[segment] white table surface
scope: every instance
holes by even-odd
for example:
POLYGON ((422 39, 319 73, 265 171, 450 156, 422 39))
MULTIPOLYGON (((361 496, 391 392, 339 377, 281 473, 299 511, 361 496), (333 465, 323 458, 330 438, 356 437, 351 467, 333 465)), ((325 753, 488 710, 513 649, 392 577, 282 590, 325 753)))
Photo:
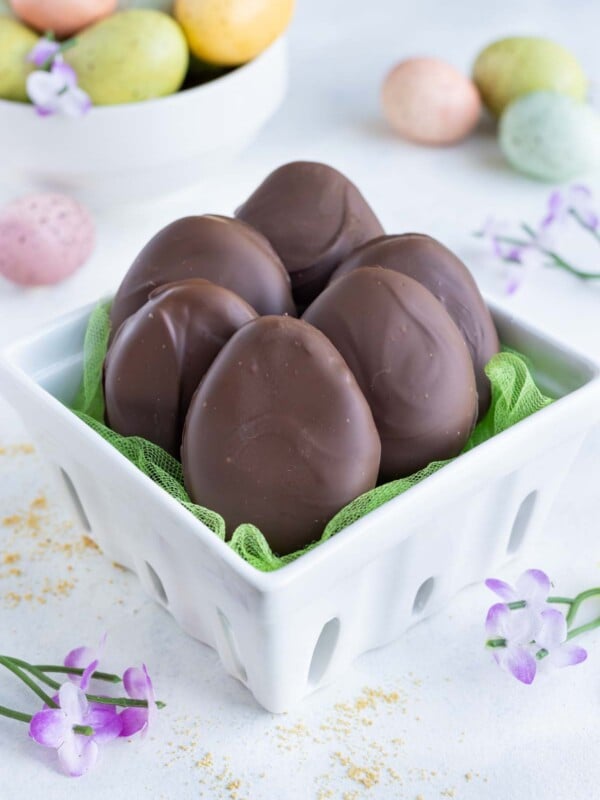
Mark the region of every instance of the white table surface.
MULTIPOLYGON (((599 796, 600 632, 585 636, 590 658, 580 667, 546 676, 526 688, 494 668, 482 647, 484 614, 493 597, 481 586, 468 588, 443 612, 414 628, 397 643, 362 657, 335 685, 312 696, 294 712, 278 717, 262 712, 245 689, 223 673, 215 653, 181 634, 168 615, 144 596, 135 577, 118 569, 82 541, 83 533, 55 491, 48 470, 12 411, 0 404, 0 650, 35 660, 59 660, 74 645, 93 642, 108 630, 107 668, 118 670, 144 659, 167 706, 149 738, 107 746, 95 771, 75 785, 56 771, 53 754, 27 741, 25 726, 0 719, 0 798, 62 800, 78 789, 90 800, 109 797, 230 800, 400 798, 581 799, 599 796), (21 559, 7 566, 2 559, 13 552, 21 559)), ((229 213, 274 166, 294 158, 319 159, 341 168, 360 186, 389 231, 419 230, 438 236, 466 259, 489 296, 591 355, 600 358, 600 289, 551 270, 534 275, 517 295, 507 299, 495 268, 470 235, 489 213, 515 221, 540 219, 549 188, 518 176, 503 164, 490 128, 483 126, 475 137, 455 148, 434 150, 407 145, 388 133, 378 114, 378 86, 383 73, 393 61, 412 54, 438 55, 466 70, 481 47, 495 38, 515 33, 544 34, 558 39, 576 51, 588 72, 600 80, 600 57, 597 41, 600 13, 597 0, 534 0, 497 3, 384 0, 301 0, 291 33, 292 81, 288 99, 256 143, 217 180, 155 203, 104 210, 98 217, 98 245, 93 259, 65 285, 28 292, 0 283, 0 341, 7 342, 53 317, 114 289, 142 244, 162 225, 186 213, 229 213)), ((545 568, 563 595, 600 583, 597 485, 600 431, 594 431, 556 503, 543 548, 504 570, 510 579, 529 566, 545 568)), ((35 710, 35 701, 3 674, 0 678, 0 701, 35 710)), ((600 180, 597 174, 588 179, 600 202, 600 180)), ((583 250, 575 254, 589 266, 600 266, 583 250)))

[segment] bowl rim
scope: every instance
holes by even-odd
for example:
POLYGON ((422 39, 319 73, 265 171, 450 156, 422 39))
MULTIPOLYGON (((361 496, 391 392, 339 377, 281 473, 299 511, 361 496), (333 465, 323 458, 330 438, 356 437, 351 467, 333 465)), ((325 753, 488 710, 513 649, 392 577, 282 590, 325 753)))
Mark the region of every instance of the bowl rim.
MULTIPOLYGON (((147 110, 150 114, 160 104, 163 109, 169 104, 172 108, 189 100, 234 86, 238 83, 262 68, 265 61, 269 62, 285 51, 287 36, 287 30, 280 35, 268 47, 251 60, 232 69, 228 72, 204 83, 188 89, 178 90, 174 93, 141 101, 115 104, 99 105, 94 105, 83 119, 96 119, 123 111, 135 113, 147 110)), ((35 107, 31 103, 0 98, 0 113, 26 114, 30 116, 35 107)), ((73 121, 64 117, 52 117, 55 119, 73 121)), ((74 121, 81 123, 81 118, 74 121)))

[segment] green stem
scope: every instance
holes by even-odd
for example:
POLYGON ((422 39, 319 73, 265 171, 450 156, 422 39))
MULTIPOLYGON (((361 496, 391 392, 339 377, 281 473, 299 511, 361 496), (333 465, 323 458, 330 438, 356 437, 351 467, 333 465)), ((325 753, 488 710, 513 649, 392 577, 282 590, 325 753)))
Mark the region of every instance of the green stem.
MULTIPOLYGON (((131 707, 148 708, 148 702, 144 700, 138 700, 127 698, 122 698, 106 697, 86 694, 87 699, 91 702, 116 706, 121 707, 131 707)), ((156 705, 158 709, 163 709, 166 704, 161 701, 156 701, 156 705)))
POLYGON ((50 678, 42 671, 38 668, 20 659, 12 657, 3 657, 20 668, 29 672, 52 689, 57 690, 60 688, 60 683, 50 678))
POLYGON ((32 716, 28 714, 16 711, 0 705, 0 715, 9 718, 27 723, 31 722, 32 716))
POLYGON ((580 215, 574 209, 570 209, 569 213, 580 225, 583 228, 587 231, 600 243, 600 233, 597 228, 594 228, 586 224, 580 215))
POLYGON ((600 588, 593 588, 580 593, 576 596, 566 617, 567 625, 570 626, 574 621, 580 607, 583 602, 592 597, 600 595, 600 588))
POLYGON ((557 596, 550 596, 547 598, 547 602, 557 604, 565 604, 571 606, 574 601, 572 598, 557 596))
MULTIPOLYGON (((56 673, 76 675, 80 676, 84 674, 84 669, 80 668, 50 665, 35 665, 36 669, 45 673, 56 673)), ((119 675, 102 672, 94 672, 90 677, 97 680, 101 680, 113 683, 121 683, 122 679, 119 675)))
POLYGON ((507 643, 506 638, 499 638, 497 639, 491 639, 486 641, 486 647, 493 648, 497 648, 506 647, 507 643))
POLYGON ((10 659, 0 656, 0 664, 10 671, 21 680, 47 705, 52 708, 58 708, 58 706, 51 697, 44 692, 37 684, 10 659))
POLYGON ((567 636, 567 641, 581 634, 595 629, 600 627, 600 616, 594 620, 590 622, 572 629, 569 632, 567 636))

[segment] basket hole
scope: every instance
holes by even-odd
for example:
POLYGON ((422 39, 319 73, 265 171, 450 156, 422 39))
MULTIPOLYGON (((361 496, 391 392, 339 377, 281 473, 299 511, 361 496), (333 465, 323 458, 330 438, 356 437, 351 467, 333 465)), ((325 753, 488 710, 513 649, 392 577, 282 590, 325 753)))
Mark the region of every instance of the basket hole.
POLYGON ((507 553, 512 556, 521 548, 536 505, 538 493, 537 491, 533 491, 522 501, 515 518, 511 532, 507 548, 507 553))
POLYGON ((242 662, 233 629, 229 620, 225 614, 220 609, 216 609, 228 648, 231 662, 234 668, 235 674, 238 679, 243 682, 247 682, 247 672, 242 662))
POLYGON ((76 489, 69 475, 60 467, 60 471, 62 475, 67 492, 69 495, 73 504, 75 511, 79 517, 81 525, 86 531, 91 532, 91 526, 76 489))
POLYGON ((340 622, 338 618, 331 618, 324 626, 319 636, 314 649, 309 670, 308 681, 310 685, 316 686, 322 679, 330 665, 337 643, 339 637, 340 627, 340 622))
POLYGON ((154 591, 157 597, 163 604, 168 605, 168 598, 162 581, 157 573, 154 569, 148 562, 144 562, 154 591))
POLYGON ((435 585, 435 577, 430 577, 422 583, 416 593, 413 604, 412 613, 415 614, 421 613, 425 609, 431 598, 435 585))

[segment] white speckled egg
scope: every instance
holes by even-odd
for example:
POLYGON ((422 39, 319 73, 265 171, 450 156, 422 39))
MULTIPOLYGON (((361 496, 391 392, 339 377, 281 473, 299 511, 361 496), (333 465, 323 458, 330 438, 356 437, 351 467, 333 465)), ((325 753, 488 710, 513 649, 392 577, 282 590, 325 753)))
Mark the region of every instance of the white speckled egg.
POLYGON ((467 136, 477 124, 480 114, 481 104, 478 92, 473 82, 448 63, 432 58, 413 58, 397 64, 388 74, 383 82, 381 99, 384 115, 394 130, 404 138, 423 144, 438 145, 451 144, 467 136))
POLYGON ((92 252, 95 238, 93 221, 87 209, 68 196, 48 193, 35 193, 17 199, 0 210, 0 274, 15 283, 25 286, 36 286, 54 284, 68 277, 86 261, 92 252))
POLYGON ((508 162, 519 171, 541 180, 553 182, 565 181, 600 165, 600 116, 593 108, 565 95, 553 92, 536 92, 521 97, 511 103, 500 117, 499 138, 500 146, 508 162))

